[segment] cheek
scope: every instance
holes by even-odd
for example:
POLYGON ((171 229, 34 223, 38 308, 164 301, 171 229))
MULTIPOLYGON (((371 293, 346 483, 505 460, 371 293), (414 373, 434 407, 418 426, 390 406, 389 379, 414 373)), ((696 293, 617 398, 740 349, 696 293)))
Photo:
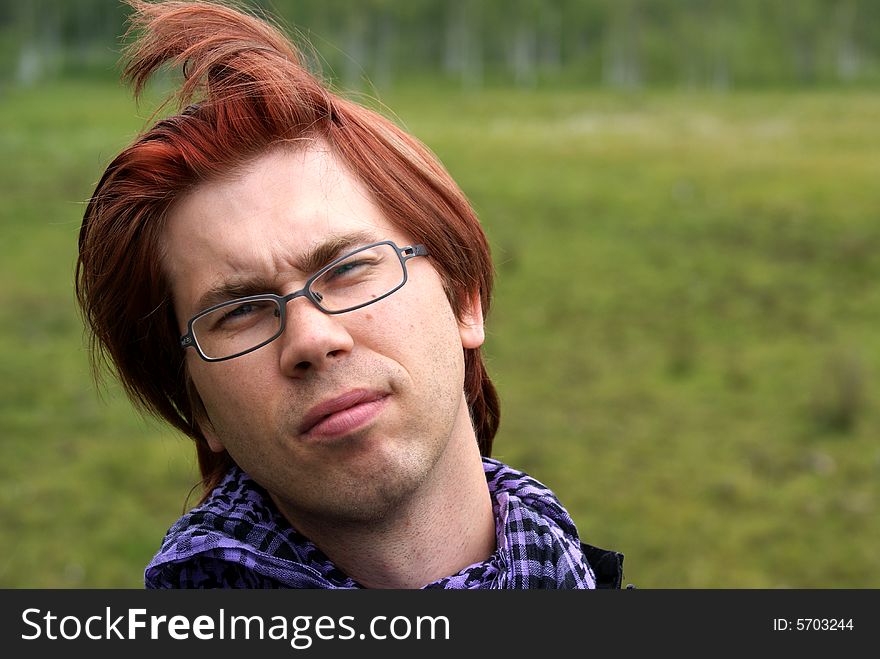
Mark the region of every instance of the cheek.
POLYGON ((268 390, 261 377, 262 369, 243 368, 251 363, 233 361, 226 363, 208 364, 191 372, 192 380, 201 398, 208 416, 215 424, 227 418, 240 418, 243 411, 258 409, 264 397, 259 394, 268 390))
POLYGON ((397 335, 401 342, 406 342, 410 347, 415 360, 423 370, 428 372, 428 377, 438 382, 442 380, 457 379, 460 371, 463 379, 463 353, 456 317, 443 298, 436 306, 414 315, 410 314, 405 321, 398 324, 397 335))
POLYGON ((444 399, 463 388, 464 361, 457 322, 441 288, 426 290, 414 286, 406 295, 393 296, 366 310, 348 326, 354 339, 356 353, 359 346, 364 352, 355 356, 355 360, 372 357, 393 362, 414 388, 413 392, 421 400, 428 401, 441 394, 444 399))

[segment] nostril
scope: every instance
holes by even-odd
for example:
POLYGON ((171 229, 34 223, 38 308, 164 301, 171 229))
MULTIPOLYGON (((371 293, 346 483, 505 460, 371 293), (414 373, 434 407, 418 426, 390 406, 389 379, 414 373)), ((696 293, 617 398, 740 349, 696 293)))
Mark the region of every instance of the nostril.
POLYGON ((311 367, 311 363, 307 361, 302 361, 297 364, 296 364, 295 368, 298 370, 307 370, 311 367))

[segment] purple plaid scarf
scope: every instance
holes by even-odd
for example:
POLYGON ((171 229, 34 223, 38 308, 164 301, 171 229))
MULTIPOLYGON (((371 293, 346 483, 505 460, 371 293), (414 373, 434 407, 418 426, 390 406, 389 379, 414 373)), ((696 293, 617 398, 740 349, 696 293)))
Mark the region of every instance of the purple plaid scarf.
MULTIPOLYGON (((289 525, 260 486, 235 466, 204 503, 185 514, 169 530, 158 553, 144 571, 146 588, 309 588, 332 589, 363 588, 339 569, 315 545, 289 525)), ((483 464, 493 502, 497 536, 497 549, 486 561, 468 566, 456 574, 428 584, 425 588, 462 589, 573 589, 596 588, 596 578, 583 553, 573 521, 553 493, 538 481, 493 459, 483 457, 483 464)))

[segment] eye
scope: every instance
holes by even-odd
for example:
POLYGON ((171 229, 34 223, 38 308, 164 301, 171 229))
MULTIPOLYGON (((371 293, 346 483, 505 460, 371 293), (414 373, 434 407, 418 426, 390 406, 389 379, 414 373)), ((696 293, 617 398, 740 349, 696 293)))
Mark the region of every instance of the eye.
POLYGON ((215 318, 213 326, 217 328, 237 328, 263 322, 272 319, 277 319, 280 315, 280 308, 272 301, 251 301, 225 307, 217 312, 219 317, 215 318))
POLYGON ((255 311, 255 305, 252 303, 246 303, 234 307, 223 315, 223 321, 230 318, 243 317, 255 311))
POLYGON ((359 269, 370 265, 369 263, 363 260, 358 261, 348 261, 338 265, 329 271, 326 276, 327 280, 331 280, 339 277, 343 277, 354 272, 359 269))

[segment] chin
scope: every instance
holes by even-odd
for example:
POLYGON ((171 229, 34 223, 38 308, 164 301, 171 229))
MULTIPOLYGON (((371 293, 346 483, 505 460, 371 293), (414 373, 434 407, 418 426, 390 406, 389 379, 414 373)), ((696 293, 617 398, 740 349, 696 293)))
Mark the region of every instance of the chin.
POLYGON ((406 506, 407 502, 414 500, 416 493, 425 482, 429 468, 424 462, 420 464, 414 460, 406 463, 393 465, 387 463, 371 468, 368 473, 336 483, 330 488, 324 488, 325 494, 332 489, 332 495, 324 498, 319 504, 322 509, 320 515, 341 524, 352 524, 377 523, 396 516, 406 506))

